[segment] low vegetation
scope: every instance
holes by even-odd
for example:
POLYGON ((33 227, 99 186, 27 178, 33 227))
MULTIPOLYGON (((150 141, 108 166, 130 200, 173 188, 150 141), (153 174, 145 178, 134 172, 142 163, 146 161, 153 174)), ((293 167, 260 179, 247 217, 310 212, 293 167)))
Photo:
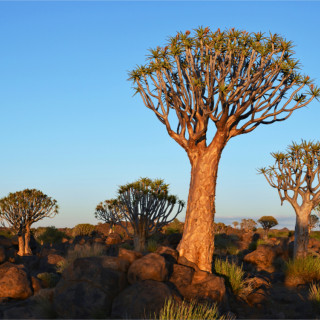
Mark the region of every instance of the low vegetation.
POLYGON ((160 312, 159 317, 155 317, 156 319, 163 320, 178 320, 182 319, 189 320, 199 320, 206 319, 210 320, 217 319, 226 319, 225 316, 220 316, 218 311, 217 304, 212 305, 208 304, 201 304, 194 301, 188 302, 182 301, 184 302, 177 302, 171 298, 166 301, 166 302, 160 312))
POLYGON ((95 226, 91 224, 77 224, 73 229, 73 235, 74 237, 79 236, 91 236, 95 230, 95 226))
POLYGON ((51 227, 41 227, 37 229, 34 233, 34 235, 37 241, 41 243, 48 244, 52 244, 61 243, 63 238, 68 238, 68 236, 63 232, 57 229, 53 226, 49 226, 51 227))
POLYGON ((304 283, 310 283, 314 281, 319 281, 320 279, 320 258, 311 256, 306 256, 308 257, 292 260, 290 260, 286 265, 286 277, 303 279, 304 283))
POLYGON ((42 285, 46 288, 52 288, 56 286, 60 278, 57 274, 53 273, 44 272, 37 275, 37 278, 41 280, 42 285))

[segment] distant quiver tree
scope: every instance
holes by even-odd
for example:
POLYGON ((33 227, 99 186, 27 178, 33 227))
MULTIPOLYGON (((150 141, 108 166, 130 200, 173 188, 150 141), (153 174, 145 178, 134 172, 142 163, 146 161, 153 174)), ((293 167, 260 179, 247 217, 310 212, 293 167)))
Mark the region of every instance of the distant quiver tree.
POLYGON ((308 227, 309 235, 313 228, 314 230, 315 226, 316 228, 319 222, 319 218, 318 216, 314 214, 310 214, 309 221, 309 229, 308 227))
POLYGON ((169 185, 164 183, 163 179, 158 179, 152 180, 148 178, 142 178, 134 182, 119 187, 118 192, 118 197, 115 199, 107 200, 99 204, 96 209, 95 216, 96 218, 105 222, 119 225, 126 231, 129 236, 133 237, 135 250, 142 251, 145 249, 146 240, 153 234, 175 219, 182 210, 184 206, 184 202, 180 200, 175 196, 168 194, 169 185), (177 211, 173 214, 173 210, 176 204, 178 205, 177 211))
POLYGON ((269 230, 275 226, 279 224, 278 223, 277 219, 272 216, 262 216, 258 221, 264 230, 264 237, 267 238, 269 230))
POLYGON ((14 231, 16 231, 18 235, 19 248, 18 255, 22 256, 25 255, 32 255, 32 252, 30 248, 30 237, 31 233, 30 229, 32 224, 46 217, 54 217, 58 212, 58 208, 57 201, 38 190, 34 189, 26 189, 15 193, 11 193, 6 197, 0 199, 0 217, 12 227, 14 231))
POLYGON ((320 90, 313 85, 309 77, 299 74, 299 62, 293 58, 293 44, 276 34, 251 33, 234 29, 223 31, 218 30, 213 32, 208 28, 199 27, 192 36, 190 31, 180 32, 170 38, 166 45, 151 50, 147 63, 136 68, 129 74, 134 86, 135 92, 139 93, 146 107, 153 111, 160 122, 165 126, 168 133, 187 153, 191 166, 191 177, 183 236, 178 248, 179 254, 195 264, 204 271, 212 272, 212 258, 214 250, 214 227, 216 184, 219 161, 223 150, 229 140, 236 136, 250 132, 262 124, 270 124, 287 119, 294 111, 307 105, 320 94, 320 90), (212 140, 208 140, 208 135, 214 127, 212 140), (308 90, 302 92, 305 86, 308 90))
POLYGON ((296 218, 294 248, 294 258, 300 258, 305 257, 307 253, 309 238, 309 225, 311 212, 320 202, 320 142, 315 143, 302 140, 301 144, 293 143, 287 148, 287 152, 270 153, 275 160, 275 165, 259 169, 259 172, 264 175, 268 182, 272 187, 277 189, 282 205, 285 200, 289 202, 295 210, 296 218))
POLYGON ((257 223, 252 219, 242 219, 240 225, 241 229, 247 231, 251 231, 256 227, 257 223))

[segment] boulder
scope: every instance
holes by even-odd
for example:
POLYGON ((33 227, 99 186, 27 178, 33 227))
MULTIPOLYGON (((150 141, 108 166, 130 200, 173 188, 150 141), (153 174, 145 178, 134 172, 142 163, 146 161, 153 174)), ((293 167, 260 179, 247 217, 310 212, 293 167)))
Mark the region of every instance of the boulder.
POLYGON ((165 257, 165 258, 169 258, 171 261, 170 257, 172 257, 176 263, 177 261, 179 256, 179 252, 176 250, 169 247, 163 246, 159 246, 155 252, 156 253, 157 253, 165 257))
POLYGON ((6 258, 6 254, 5 249, 3 246, 0 246, 0 264, 4 262, 5 262, 6 258))
POLYGON ((223 278, 207 272, 203 271, 197 271, 193 274, 192 283, 184 287, 180 287, 180 293, 188 300, 194 300, 214 302, 222 303, 222 304, 226 303, 226 290, 225 283, 223 278))
POLYGON ((112 307, 112 318, 135 319, 139 319, 154 318, 154 315, 159 313, 165 302, 171 295, 171 291, 167 285, 161 282, 156 281, 152 280, 146 280, 137 282, 123 291, 114 299, 112 307))
POLYGON ((55 266, 62 261, 63 263, 65 260, 65 259, 62 255, 54 253, 53 254, 49 254, 47 257, 47 263, 51 265, 55 265, 55 266))
POLYGON ((125 249, 126 248, 119 248, 118 258, 124 259, 128 261, 129 261, 130 264, 136 260, 141 258, 142 257, 142 253, 137 251, 125 249))
POLYGON ((193 268, 186 266, 178 264, 174 264, 173 267, 173 271, 169 280, 172 284, 173 283, 180 293, 182 294, 182 293, 186 287, 190 285, 192 281, 194 273, 195 272, 193 268))
POLYGON ((12 247, 13 245, 12 240, 4 236, 0 235, 0 246, 1 246, 7 249, 8 248, 12 247))
POLYGON ((260 306, 268 296, 268 289, 270 286, 270 282, 267 280, 263 278, 259 277, 254 277, 247 280, 248 284, 251 288, 251 292, 245 297, 246 302, 251 306, 260 306))
POLYGON ((122 241, 121 236, 119 234, 115 233, 110 233, 112 234, 109 234, 105 242, 108 245, 120 244, 122 241))
POLYGON ((62 278, 57 285, 55 289, 53 303, 55 309, 60 317, 65 318, 87 318, 106 317, 110 316, 113 298, 120 293, 127 285, 126 273, 120 270, 125 269, 121 263, 128 263, 127 261, 119 259, 118 265, 112 257, 90 257, 76 259, 64 272, 62 278))
POLYGON ((41 281, 37 278, 33 276, 31 278, 32 287, 34 294, 38 292, 38 291, 42 289, 41 281))
POLYGON ((31 296, 33 292, 32 293, 31 285, 26 272, 23 265, 15 265, 9 262, 4 262, 0 267, 0 298, 8 298, 21 299, 25 299, 31 296))
POLYGON ((260 271, 274 272, 275 270, 274 262, 277 256, 279 256, 281 253, 278 247, 273 247, 269 245, 259 245, 257 249, 254 251, 244 256, 243 260, 256 266, 257 270, 260 271))
POLYGON ((168 275, 168 271, 165 259, 164 257, 156 253, 151 253, 146 255, 140 259, 134 261, 130 266, 128 272, 128 280, 130 284, 132 284, 138 281, 147 280, 166 281, 168 275))

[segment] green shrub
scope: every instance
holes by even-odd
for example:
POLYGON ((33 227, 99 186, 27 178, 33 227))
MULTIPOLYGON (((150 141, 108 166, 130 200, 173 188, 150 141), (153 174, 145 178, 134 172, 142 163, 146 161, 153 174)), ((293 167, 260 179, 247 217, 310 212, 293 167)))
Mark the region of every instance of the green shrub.
POLYGON ((34 233, 35 238, 38 242, 42 242, 46 244, 61 243, 61 242, 63 238, 67 238, 67 235, 63 232, 57 229, 53 226, 49 226, 51 227, 41 227, 37 229, 34 233))
POLYGON ((60 261, 57 265, 57 273, 61 273, 71 264, 78 258, 101 256, 105 254, 105 246, 101 244, 96 243, 92 245, 87 244, 83 245, 76 245, 73 249, 69 249, 65 260, 64 261, 60 261))
POLYGON ((119 246, 122 248, 129 250, 133 250, 134 249, 133 245, 130 244, 126 242, 124 243, 123 243, 119 246))
POLYGON ((238 239, 238 237, 233 235, 220 234, 216 234, 215 237, 215 248, 218 252, 220 255, 221 253, 234 255, 238 254, 239 251, 236 244, 235 243, 238 239))
POLYGON ((294 278, 298 278, 302 279, 305 283, 310 283, 314 281, 319 281, 320 279, 320 259, 319 257, 307 256, 308 257, 292 260, 290 260, 286 265, 286 277, 294 278))
POLYGON ((159 245, 158 244, 156 240, 151 239, 149 240, 148 241, 147 246, 147 250, 150 252, 155 252, 157 249, 159 245))
POLYGON ((4 230, 0 230, 0 236, 3 236, 10 239, 11 238, 14 236, 14 232, 10 231, 12 230, 6 229, 2 229, 4 230))
POLYGON ((183 231, 184 224, 181 222, 176 218, 173 221, 166 226, 164 227, 165 233, 166 234, 168 235, 176 233, 182 233, 183 231))
POLYGON ((241 294, 241 292, 245 287, 244 273, 242 265, 240 267, 234 262, 230 262, 227 260, 216 259, 215 262, 214 266, 215 270, 216 273, 225 277, 234 294, 239 295, 241 294))
POLYGON ((77 224, 73 229, 73 235, 74 237, 79 236, 91 236, 95 230, 95 226, 90 224, 77 224))
POLYGON ((37 278, 41 280, 42 283, 45 288, 52 288, 56 286, 60 278, 57 274, 53 273, 43 272, 45 273, 39 273, 37 276, 37 278))
POLYGON ((188 303, 184 301, 182 302, 176 302, 170 297, 166 302, 162 309, 160 310, 159 317, 156 316, 155 318, 161 320, 178 320, 182 319, 189 320, 199 320, 206 319, 210 320, 217 319, 225 319, 224 315, 220 317, 218 311, 216 304, 212 305, 206 303, 204 304, 199 304, 194 301, 188 303))

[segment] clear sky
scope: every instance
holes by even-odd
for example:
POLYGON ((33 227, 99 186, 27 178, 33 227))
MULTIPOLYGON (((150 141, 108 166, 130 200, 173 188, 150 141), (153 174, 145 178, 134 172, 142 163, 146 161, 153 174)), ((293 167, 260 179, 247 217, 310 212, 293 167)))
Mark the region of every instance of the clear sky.
MULTIPOLYGON (((296 55, 303 65, 303 71, 320 84, 319 41, 320 19, 320 2, 276 1, 265 2, 243 1, 229 2, 142 2, 68 2, 59 1, 55 2, 0 2, 0 144, 1 148, 0 165, 0 197, 25 188, 36 188, 56 199, 60 206, 60 213, 52 220, 43 220, 39 225, 73 226, 85 222, 96 224, 94 209, 100 201, 114 197, 118 186, 142 177, 163 178, 171 187, 170 192, 187 201, 190 175, 190 165, 186 154, 177 143, 172 140, 154 114, 144 106, 140 97, 133 95, 127 72, 144 61, 149 48, 164 44, 168 36, 200 26, 209 26, 212 30, 230 28, 277 33, 294 42, 296 55)), ((217 221, 231 221, 243 218, 258 218, 264 215, 273 215, 281 221, 281 226, 293 227, 295 219, 293 209, 287 203, 281 207, 277 192, 268 185, 263 176, 257 175, 256 168, 273 164, 270 152, 284 150, 291 141, 303 139, 320 140, 320 104, 315 101, 307 107, 297 111, 285 122, 260 127, 251 133, 234 138, 228 144, 223 153, 219 169, 217 192, 217 221)))

